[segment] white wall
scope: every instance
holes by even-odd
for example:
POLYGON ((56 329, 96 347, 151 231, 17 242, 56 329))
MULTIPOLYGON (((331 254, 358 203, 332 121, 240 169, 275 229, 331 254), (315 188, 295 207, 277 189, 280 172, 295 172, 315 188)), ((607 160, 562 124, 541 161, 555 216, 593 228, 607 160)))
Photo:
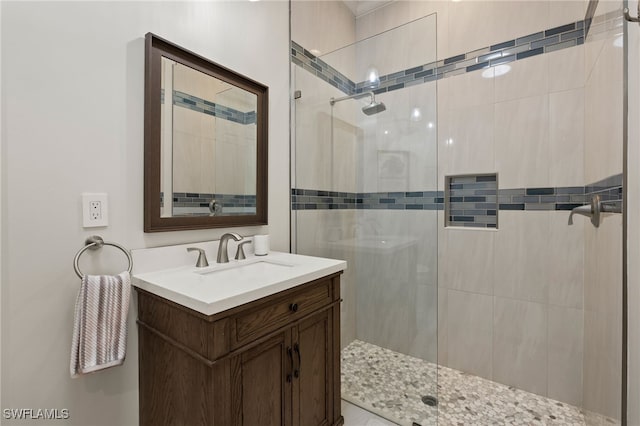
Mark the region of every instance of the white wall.
MULTIPOLYGON (((270 86, 269 158, 269 227, 235 229, 239 234, 271 233, 273 250, 289 250, 288 4, 284 2, 157 2, 81 2, 59 3, 2 2, 2 206, 2 408, 68 408, 72 418, 56 424, 97 425, 136 425, 138 420, 137 347, 134 305, 131 310, 128 356, 124 366, 71 381, 68 370, 73 309, 79 282, 72 269, 72 259, 88 235, 97 233, 130 249, 216 239, 227 229, 143 234, 143 125, 144 33, 152 32, 270 86), (80 193, 86 191, 109 192, 110 227, 89 231, 81 227, 80 193)), ((107 249, 85 258, 84 268, 92 272, 117 271, 125 266, 120 254, 107 249)))

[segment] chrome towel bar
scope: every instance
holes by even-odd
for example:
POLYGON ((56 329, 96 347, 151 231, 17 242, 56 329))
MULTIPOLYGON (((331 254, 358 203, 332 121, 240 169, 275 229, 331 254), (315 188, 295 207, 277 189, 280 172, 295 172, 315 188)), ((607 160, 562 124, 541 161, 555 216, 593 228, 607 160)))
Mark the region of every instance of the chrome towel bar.
POLYGON ((122 246, 116 243, 110 242, 106 242, 99 236, 94 235, 89 237, 85 241, 85 246, 76 253, 74 260, 74 269, 77 275, 82 279, 84 276, 79 268, 79 259, 82 254, 88 249, 95 250, 99 249, 106 245, 112 246, 117 248, 124 252, 127 257, 129 263, 128 272, 131 273, 133 265, 133 260, 128 250, 122 246))

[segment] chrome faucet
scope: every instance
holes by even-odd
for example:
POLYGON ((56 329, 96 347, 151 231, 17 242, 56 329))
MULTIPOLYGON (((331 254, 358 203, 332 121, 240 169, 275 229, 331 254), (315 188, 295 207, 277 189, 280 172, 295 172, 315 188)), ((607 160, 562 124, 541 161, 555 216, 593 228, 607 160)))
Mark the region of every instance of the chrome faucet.
POLYGON ((229 263, 227 244, 228 246, 228 240, 232 238, 236 241, 240 241, 243 237, 236 233, 225 233, 220 239, 217 256, 217 263, 229 263))
POLYGON ((209 266, 205 252, 203 249, 192 247, 187 248, 188 253, 189 252, 195 251, 199 252, 199 255, 197 260, 196 267, 200 268, 203 267, 207 267, 209 266))

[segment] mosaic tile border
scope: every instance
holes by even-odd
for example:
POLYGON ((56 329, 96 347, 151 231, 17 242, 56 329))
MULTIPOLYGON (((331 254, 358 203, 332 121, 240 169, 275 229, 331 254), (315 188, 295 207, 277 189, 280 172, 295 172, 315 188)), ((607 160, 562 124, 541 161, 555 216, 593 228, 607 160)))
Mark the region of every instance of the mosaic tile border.
POLYGON ((302 189, 294 189, 292 191, 292 210, 300 210, 371 209, 404 210, 442 210, 444 206, 444 193, 440 191, 389 192, 361 193, 342 192, 302 189))
POLYGON ((291 52, 290 56, 292 62, 340 90, 344 93, 348 95, 355 93, 355 83, 343 74, 291 39, 291 52))
MULTIPOLYGON (((364 193, 340 192, 294 188, 291 191, 291 202, 292 210, 380 209, 387 210, 444 210, 444 191, 436 191, 386 192, 364 193)), ((539 187, 508 189, 497 189, 498 210, 522 210, 567 211, 588 203, 592 195, 598 194, 604 202, 622 202, 622 173, 585 186, 567 187, 539 187)), ((467 195, 474 199, 462 200, 464 209, 490 211, 489 204, 494 202, 491 194, 485 193, 487 189, 477 188, 467 195)), ((473 227, 472 221, 461 226, 473 227)))
POLYGON ((256 120, 256 111, 251 111, 246 113, 223 105, 214 103, 179 91, 174 91, 173 100, 174 105, 181 106, 202 113, 231 121, 237 123, 245 125, 251 124, 255 124, 256 120))
POLYGON ((209 202, 214 199, 224 207, 256 207, 256 195, 228 194, 198 193, 183 193, 175 192, 173 195, 173 207, 209 207, 209 202))
POLYGON ((371 90, 376 94, 383 93, 464 73, 479 70, 528 58, 533 56, 579 45, 584 44, 584 21, 579 21, 553 28, 465 53, 380 77, 380 85, 372 88, 369 82, 365 81, 356 83, 356 93, 371 90))
MULTIPOLYGON (((173 104, 178 106, 209 115, 220 118, 240 124, 247 125, 256 123, 256 111, 243 112, 223 105, 214 103, 198 97, 190 95, 186 93, 178 91, 173 91, 173 104)), ((164 103, 164 90, 162 90, 161 97, 161 103, 164 103)))
POLYGON ((537 55, 551 52, 584 44, 585 37, 585 19, 537 32, 529 35, 517 38, 427 64, 420 65, 386 75, 380 76, 380 83, 373 87, 369 81, 354 82, 334 68, 291 39, 291 61, 335 87, 347 95, 371 91, 377 94, 388 92, 452 76, 483 69, 524 59, 537 55))
POLYGON ((621 35, 624 20, 621 9, 596 16, 589 20, 590 28, 587 37, 587 41, 596 38, 601 35, 606 34, 614 29, 618 28, 621 35))

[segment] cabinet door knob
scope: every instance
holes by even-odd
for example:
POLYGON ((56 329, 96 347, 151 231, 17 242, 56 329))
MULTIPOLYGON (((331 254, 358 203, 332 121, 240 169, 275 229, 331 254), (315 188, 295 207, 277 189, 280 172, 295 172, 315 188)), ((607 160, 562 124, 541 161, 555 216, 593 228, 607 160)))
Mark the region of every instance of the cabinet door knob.
POLYGON ((293 312, 297 312, 298 310, 298 304, 296 303, 292 303, 294 304, 290 304, 289 309, 293 312))

